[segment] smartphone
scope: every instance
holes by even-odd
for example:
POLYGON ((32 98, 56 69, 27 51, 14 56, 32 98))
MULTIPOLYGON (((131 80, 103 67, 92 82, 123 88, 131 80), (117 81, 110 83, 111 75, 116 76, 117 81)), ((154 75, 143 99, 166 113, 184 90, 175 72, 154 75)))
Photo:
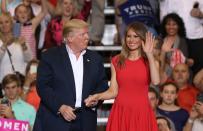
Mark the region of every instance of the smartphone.
POLYGON ((38 73, 37 72, 37 65, 31 65, 30 68, 30 74, 38 73))
POLYGON ((19 36, 20 38, 21 30, 21 24, 16 22, 15 24, 14 22, 13 29, 13 33, 14 37, 18 38, 19 36))
POLYGON ((4 98, 4 99, 1 100, 1 104, 4 104, 9 106, 9 100, 4 98))
POLYGON ((197 2, 195 2, 193 6, 193 8, 199 8, 199 3, 197 2))

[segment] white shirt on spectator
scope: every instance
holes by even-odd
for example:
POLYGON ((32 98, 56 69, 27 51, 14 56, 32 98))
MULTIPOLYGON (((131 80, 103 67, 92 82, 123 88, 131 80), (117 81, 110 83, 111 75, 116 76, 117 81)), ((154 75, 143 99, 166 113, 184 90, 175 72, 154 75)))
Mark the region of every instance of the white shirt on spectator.
POLYGON ((196 119, 193 124, 192 131, 203 131, 203 121, 201 121, 198 119, 196 119))

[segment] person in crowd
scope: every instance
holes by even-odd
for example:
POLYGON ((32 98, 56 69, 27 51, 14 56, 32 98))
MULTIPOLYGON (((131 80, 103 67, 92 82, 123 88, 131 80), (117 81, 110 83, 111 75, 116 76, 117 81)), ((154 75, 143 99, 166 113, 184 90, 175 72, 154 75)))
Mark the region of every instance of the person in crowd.
POLYGON ((159 94, 157 90, 155 88, 151 87, 150 87, 148 92, 148 96, 150 103, 151 106, 156 116, 158 127, 159 131, 160 130, 166 131, 164 126, 162 127, 160 127, 159 122, 161 125, 165 123, 165 119, 163 122, 161 119, 161 118, 166 119, 167 119, 167 120, 169 123, 170 127, 170 131, 177 131, 175 130, 175 126, 174 124, 169 118, 165 117, 158 112, 157 109, 159 102, 159 94), (158 120, 160 117, 160 123, 158 120))
POLYGON ((92 0, 92 7, 91 22, 90 39, 92 43, 92 45, 102 45, 102 42, 101 41, 103 36, 105 23, 105 16, 104 12, 105 4, 105 0, 92 0))
POLYGON ((167 14, 163 19, 161 26, 161 33, 164 40, 161 50, 160 61, 161 59, 161 69, 162 69, 164 74, 162 75, 163 83, 171 76, 173 67, 177 64, 180 63, 187 63, 187 62, 191 65, 193 64, 193 60, 192 59, 188 59, 188 50, 186 40, 186 36, 185 27, 182 19, 178 15, 174 13, 169 13, 171 14, 167 14))
POLYGON ((115 0, 115 20, 116 28, 118 33, 115 36, 114 40, 115 44, 120 44, 122 43, 124 39, 125 29, 128 24, 132 22, 138 21, 146 24, 149 30, 155 35, 157 35, 157 30, 156 32, 155 27, 158 23, 157 13, 158 9, 158 1, 156 0, 134 0, 133 2, 130 0, 115 0), (126 5, 126 7, 124 11, 124 12, 128 12, 130 14, 123 15, 121 10, 120 7, 124 5, 125 3, 126 5), (129 4, 126 4, 127 2, 129 4), (133 8, 134 7, 136 8, 133 8), (146 9, 148 10, 145 10, 146 9), (128 17, 129 16, 131 17, 128 17))
POLYGON ((107 131, 125 131, 123 130, 133 131, 137 130, 142 131, 157 131, 157 126, 155 116, 149 102, 148 95, 148 89, 150 82, 155 85, 159 84, 159 72, 157 67, 155 63, 153 52, 153 47, 155 43, 155 39, 151 33, 147 32, 145 25, 139 22, 136 22, 129 25, 126 30, 125 38, 125 42, 123 45, 122 50, 120 54, 112 58, 111 69, 111 79, 110 86, 108 90, 102 93, 98 93, 88 97, 85 101, 87 106, 92 106, 90 105, 99 100, 103 100, 115 98, 115 99, 108 121, 107 127, 107 131))
POLYGON ((31 129, 32 129, 33 125, 35 120, 36 112, 33 106, 32 106, 24 101, 20 98, 18 90, 19 90, 20 86, 20 81, 17 75, 13 74, 7 74, 3 79, 2 83, 3 91, 5 92, 4 96, 3 100, 4 99, 8 100, 8 103, 0 104, 0 115, 6 118, 10 119, 14 119, 19 120, 28 121, 31 129))
POLYGON ((22 74, 25 74, 25 69, 27 62, 31 60, 32 58, 31 51, 29 46, 26 42, 23 37, 14 37, 12 30, 13 26, 13 22, 12 17, 10 14, 11 13, 2 13, 0 16, 0 82, 1 82, 4 76, 10 73, 13 73, 18 72, 22 74))
MULTIPOLYGON (((40 55, 44 44, 45 36, 46 31, 48 23, 51 19, 51 16, 48 12, 42 20, 41 19, 40 25, 37 26, 35 33, 36 42, 37 48, 36 46, 37 50, 37 58, 40 59, 40 55)), ((23 4, 27 6, 33 13, 32 14, 32 18, 29 19, 29 20, 33 18, 39 14, 40 12, 41 14, 42 6, 41 0, 23 0, 23 4)), ((46 6, 48 6, 47 8, 49 7, 51 3, 48 2, 50 1, 46 1, 46 6)))
POLYGON ((160 117, 156 117, 157 122, 158 126, 158 131, 172 131, 171 125, 168 119, 169 118, 167 118, 163 116, 158 116, 160 117))
POLYGON ((159 96, 158 91, 154 88, 150 87, 148 92, 148 96, 150 103, 151 106, 156 116, 158 116, 159 115, 157 111, 157 107, 159 102, 159 96))
MULTIPOLYGON (((90 17, 90 30, 89 34, 90 36, 90 40, 89 45, 94 46, 100 46, 104 43, 101 42, 103 35, 105 27, 104 28, 105 22, 105 15, 104 11, 105 5, 105 0, 92 0, 92 9, 91 9, 92 11, 90 17)), ((85 1, 86 0, 77 0, 79 10, 81 10, 84 5, 85 1)))
POLYGON ((86 107, 84 101, 89 95, 96 93, 105 91, 108 87, 108 81, 106 77, 104 68, 103 64, 103 60, 100 55, 95 52, 86 49, 88 44, 89 39, 88 30, 88 25, 85 21, 78 19, 72 19, 65 23, 64 22, 63 36, 66 43, 54 48, 52 48, 44 52, 43 53, 38 67, 37 78, 37 90, 39 95, 41 99, 39 108, 38 110, 34 128, 34 131, 39 131, 40 128, 43 131, 58 131, 56 130, 65 131, 81 130, 86 131, 95 131, 96 129, 97 116, 96 107, 99 103, 95 102, 94 104, 89 107, 86 107))
POLYGON ((29 45, 30 45, 33 57, 36 58, 37 53, 36 49, 37 49, 36 45, 35 32, 37 27, 43 19, 47 13, 46 2, 46 0, 41 0, 42 4, 42 9, 40 13, 36 16, 34 18, 30 19, 30 14, 29 16, 31 6, 26 6, 25 4, 21 4, 19 5, 15 8, 15 19, 17 23, 16 24, 20 23, 20 28, 18 29, 20 33, 15 35, 24 36, 26 41, 29 45))
POLYGON ((187 120, 189 116, 188 112, 180 107, 176 105, 175 101, 176 101, 178 90, 178 88, 174 83, 170 82, 165 82, 161 87, 161 92, 160 94, 161 98, 161 102, 157 109, 157 110, 161 115, 165 116, 171 120, 175 125, 176 130, 178 131, 182 131, 184 126, 185 125, 187 120))
POLYGON ((191 68, 194 74, 195 75, 202 67, 203 69, 203 60, 202 62, 203 56, 203 52, 202 54, 203 46, 203 28, 202 24, 203 16, 203 1, 201 0, 191 0, 187 1, 183 0, 160 0, 160 19, 162 20, 164 16, 165 16, 169 13, 173 13, 172 12, 176 13, 182 18, 184 23, 185 23, 186 32, 187 42, 188 46, 189 58, 192 58, 194 61, 192 68, 191 68))
POLYGON ((202 131, 203 129, 203 93, 201 93, 199 94, 199 98, 197 98, 197 100, 192 109, 190 113, 190 116, 183 130, 184 131, 202 131))
POLYGON ((199 92, 199 90, 195 87, 189 83, 189 79, 190 75, 189 68, 187 64, 183 64, 183 63, 181 64, 177 64, 174 68, 172 74, 172 79, 177 86, 179 90, 178 89, 177 101, 178 105, 182 108, 188 111, 189 112, 191 111, 192 107, 194 104, 196 100, 196 97, 199 92))
POLYGON ((22 92, 21 90, 21 95, 22 99, 23 99, 28 103, 35 107, 35 108, 37 111, 39 106, 40 100, 40 99, 37 93, 36 88, 36 77, 37 69, 39 61, 35 59, 33 59, 27 64, 25 74, 26 74, 25 77, 25 81, 23 85, 22 92))
POLYGON ((64 23, 65 23, 70 20, 74 18, 81 19, 86 21, 88 16, 89 16, 91 7, 91 0, 85 0, 85 2, 84 6, 81 11, 78 11, 77 9, 77 5, 75 1, 73 0, 59 0, 56 9, 56 15, 49 23, 46 32, 45 37, 45 41, 43 49, 47 49, 51 47, 58 46, 60 46, 63 41, 62 32, 64 23))

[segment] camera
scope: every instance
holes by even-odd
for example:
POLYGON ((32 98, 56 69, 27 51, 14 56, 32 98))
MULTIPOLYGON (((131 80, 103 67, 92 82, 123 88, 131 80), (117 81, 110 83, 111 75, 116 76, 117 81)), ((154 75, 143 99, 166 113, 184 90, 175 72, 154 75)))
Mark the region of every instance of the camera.
POLYGON ((196 98, 196 101, 202 102, 203 104, 203 93, 199 93, 196 98))
POLYGON ((4 98, 4 99, 1 100, 1 104, 4 104, 9 106, 10 104, 9 100, 4 98))

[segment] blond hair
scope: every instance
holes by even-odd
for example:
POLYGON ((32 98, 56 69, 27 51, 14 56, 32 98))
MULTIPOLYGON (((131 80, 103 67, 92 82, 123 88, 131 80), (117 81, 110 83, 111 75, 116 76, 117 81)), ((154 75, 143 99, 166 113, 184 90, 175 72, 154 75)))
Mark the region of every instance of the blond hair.
POLYGON ((89 26, 88 23, 87 23, 84 21, 80 19, 71 19, 71 20, 66 22, 63 27, 63 37, 66 37, 71 31, 72 33, 74 29, 78 29, 85 28, 89 26))
MULTIPOLYGON (((63 15, 63 10, 62 6, 63 4, 63 0, 58 0, 57 3, 55 10, 54 16, 59 16, 63 15)), ((73 10, 71 18, 72 17, 78 16, 77 15, 79 12, 79 10, 78 7, 79 9, 78 4, 76 1, 76 0, 70 0, 71 4, 72 2, 73 10)))

